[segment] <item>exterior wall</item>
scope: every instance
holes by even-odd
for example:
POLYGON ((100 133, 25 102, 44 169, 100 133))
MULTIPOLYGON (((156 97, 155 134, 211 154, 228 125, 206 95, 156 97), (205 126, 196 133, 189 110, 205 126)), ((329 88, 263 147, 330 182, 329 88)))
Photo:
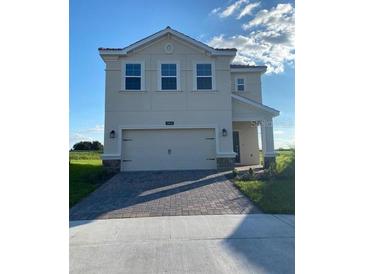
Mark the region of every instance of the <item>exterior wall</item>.
POLYGON ((233 130, 239 132, 240 154, 240 163, 244 165, 255 165, 259 164, 259 156, 258 135, 257 126, 252 126, 251 122, 233 122, 233 130))
POLYGON ((106 66, 105 134, 104 139, 104 155, 120 155, 121 149, 121 127, 137 127, 142 128, 165 127, 165 121, 174 121, 174 127, 184 127, 211 126, 221 132, 224 127, 228 131, 228 136, 223 137, 219 133, 217 140, 217 151, 222 154, 232 156, 232 109, 230 81, 231 77, 229 66, 232 56, 207 56, 203 51, 170 36, 161 39, 144 48, 139 49, 124 58, 116 56, 105 58, 106 66), (158 79, 159 75, 158 64, 162 61, 178 61, 180 68, 180 83, 181 91, 175 92, 158 91, 158 79), (124 62, 143 61, 145 70, 145 91, 141 92, 129 91, 123 91, 124 62), (213 62, 213 70, 215 67, 215 79, 216 87, 214 91, 193 91, 195 78, 193 74, 194 63, 199 61, 208 62, 213 62), (172 55, 165 54, 164 46, 167 41, 175 47, 172 55), (110 130, 115 130, 117 134, 116 139, 109 139, 110 130))
POLYGON ((252 106, 234 99, 232 99, 232 120, 237 122, 238 121, 256 121, 268 119, 271 119, 271 116, 264 112, 252 106))
POLYGON ((261 73, 257 72, 248 72, 242 73, 232 72, 231 75, 231 91, 236 94, 239 95, 243 96, 260 103, 262 102, 261 81, 261 73), (237 91, 236 84, 236 78, 243 78, 245 83, 245 87, 243 92, 239 91, 237 91))

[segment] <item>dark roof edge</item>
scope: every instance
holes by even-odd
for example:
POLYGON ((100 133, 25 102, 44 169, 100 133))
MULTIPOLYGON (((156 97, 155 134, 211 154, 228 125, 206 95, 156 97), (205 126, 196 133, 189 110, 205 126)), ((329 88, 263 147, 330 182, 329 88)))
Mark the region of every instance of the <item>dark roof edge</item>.
POLYGON ((181 36, 195 43, 213 51, 230 52, 237 52, 237 48, 214 48, 206 44, 183 33, 171 28, 172 27, 167 26, 166 28, 159 31, 146 37, 135 42, 125 47, 121 48, 109 48, 99 47, 98 50, 101 51, 122 51, 134 46, 144 41, 147 41, 153 37, 161 33, 166 32, 166 30, 173 33, 175 32, 176 34, 181 36))
MULTIPOLYGON (((237 49, 235 48, 211 48, 218 51, 237 51, 237 49)), ((122 50, 125 48, 109 48, 99 47, 98 50, 122 50)), ((133 44, 135 44, 134 42, 133 44)))
POLYGON ((237 51, 237 48, 214 48, 215 50, 222 51, 237 51))
POLYGON ((255 66, 257 65, 250 65, 236 64, 232 64, 231 63, 230 68, 258 68, 267 69, 267 66, 263 65, 255 66))
POLYGON ((116 50, 114 51, 118 50, 122 50, 124 48, 107 48, 99 47, 98 50, 116 50))

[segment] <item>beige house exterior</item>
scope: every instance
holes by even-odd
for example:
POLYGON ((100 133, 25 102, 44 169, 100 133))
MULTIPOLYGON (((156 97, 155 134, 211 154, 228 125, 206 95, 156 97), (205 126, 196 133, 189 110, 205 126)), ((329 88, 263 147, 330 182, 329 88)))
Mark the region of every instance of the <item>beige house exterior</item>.
POLYGON ((272 120, 280 112, 262 104, 261 76, 266 70, 266 66, 231 65, 236 53, 236 49, 214 49, 171 28, 168 27, 125 48, 99 48, 99 53, 106 65, 104 153, 102 157, 104 166, 122 171, 212 169, 225 170, 232 169, 236 165, 250 165, 259 164, 258 132, 257 127, 261 126, 262 147, 266 165, 275 159, 272 120))

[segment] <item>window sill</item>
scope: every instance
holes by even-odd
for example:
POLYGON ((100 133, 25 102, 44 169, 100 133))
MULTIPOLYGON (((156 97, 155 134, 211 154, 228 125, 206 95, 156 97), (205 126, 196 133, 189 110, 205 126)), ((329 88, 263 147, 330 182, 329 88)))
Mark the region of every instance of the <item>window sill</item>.
POLYGON ((180 93, 184 91, 181 90, 157 90, 153 92, 166 93, 164 92, 169 93, 180 93))
POLYGON ((136 94, 141 93, 145 93, 148 91, 146 90, 119 90, 119 93, 132 93, 136 94))
POLYGON ((217 93, 220 91, 216 90, 192 90, 193 93, 217 93))

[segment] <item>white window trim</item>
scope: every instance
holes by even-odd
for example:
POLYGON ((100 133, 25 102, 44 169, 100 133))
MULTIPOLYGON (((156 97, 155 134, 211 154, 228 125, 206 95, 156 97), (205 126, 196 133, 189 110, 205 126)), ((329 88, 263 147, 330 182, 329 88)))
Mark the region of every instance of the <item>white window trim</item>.
MULTIPOLYGON (((216 83, 215 78, 216 80, 215 69, 215 62, 209 61, 197 61, 193 62, 193 91, 198 92, 203 92, 216 91, 216 83), (197 64, 211 64, 212 74, 212 89, 197 89, 197 69, 196 71, 197 64)), ((204 77, 205 76, 198 76, 200 77, 204 77)), ((210 77, 211 76, 207 76, 205 77, 210 77)))
POLYGON ((123 61, 121 65, 122 79, 121 89, 122 91, 131 92, 135 92, 146 91, 145 86, 145 65, 144 61, 130 60, 132 61, 123 61), (134 77, 132 76, 126 76, 126 64, 140 64, 141 66, 141 77, 140 75, 141 81, 141 89, 139 90, 127 90, 125 85, 126 79, 126 77, 134 77))
POLYGON ((236 76, 235 79, 235 92, 237 92, 241 93, 246 92, 246 78, 242 76, 236 76), (238 89, 238 79, 243 79, 244 81, 244 85, 243 83, 244 89, 243 91, 239 90, 238 89))
MULTIPOLYGON (((157 63, 158 69, 157 67, 158 77, 158 91, 165 92, 174 92, 181 91, 180 82, 180 64, 178 61, 174 60, 166 60, 162 61, 158 61, 157 63), (177 88, 172 90, 163 90, 162 87, 162 77, 170 77, 168 76, 162 76, 161 65, 164 64, 176 64, 176 74, 177 84, 177 88)), ((173 77, 172 75, 171 77, 173 77)))

